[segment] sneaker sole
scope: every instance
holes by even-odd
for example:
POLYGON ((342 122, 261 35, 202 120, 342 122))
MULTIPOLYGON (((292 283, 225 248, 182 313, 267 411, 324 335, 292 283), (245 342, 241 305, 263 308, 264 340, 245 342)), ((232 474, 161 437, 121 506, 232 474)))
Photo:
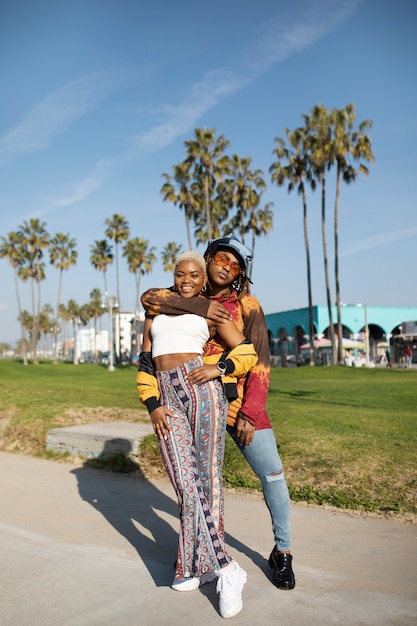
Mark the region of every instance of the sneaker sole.
POLYGON ((199 588, 200 584, 200 582, 198 578, 191 578, 193 579, 186 580, 182 582, 179 582, 175 585, 176 581, 173 582, 171 586, 172 589, 178 592, 190 592, 195 590, 199 588))

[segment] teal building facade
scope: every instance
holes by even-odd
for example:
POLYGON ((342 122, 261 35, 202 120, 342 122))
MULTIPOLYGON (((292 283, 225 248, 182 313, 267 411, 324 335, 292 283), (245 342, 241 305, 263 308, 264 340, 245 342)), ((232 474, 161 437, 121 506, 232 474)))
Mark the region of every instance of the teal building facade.
MULTIPOLYGON (((363 340, 367 328, 369 335, 370 357, 375 357, 380 349, 392 343, 392 337, 403 335, 404 323, 413 321, 417 323, 417 307, 376 306, 357 304, 344 304, 341 309, 342 316, 343 336, 350 339, 363 340)), ((309 342, 309 313, 308 308, 301 308, 266 315, 266 322, 270 339, 271 355, 278 355, 282 354, 295 355, 299 354, 300 346, 309 342)), ((327 306, 323 305, 313 306, 313 320, 315 335, 315 339, 329 338, 329 315, 327 306)), ((337 334, 337 308, 333 305, 332 310, 333 323, 337 334)))

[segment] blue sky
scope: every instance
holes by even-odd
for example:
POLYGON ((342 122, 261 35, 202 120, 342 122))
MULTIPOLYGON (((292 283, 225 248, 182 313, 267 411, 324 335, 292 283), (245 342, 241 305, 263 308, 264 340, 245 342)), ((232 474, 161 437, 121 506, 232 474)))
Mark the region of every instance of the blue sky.
MULTIPOLYGON (((269 174, 275 137, 302 124, 302 116, 318 103, 339 108, 355 102, 358 121, 373 119, 371 134, 376 161, 367 177, 359 176, 353 185, 342 187, 340 206, 340 269, 342 301, 353 304, 416 306, 415 278, 417 231, 417 78, 417 4, 412 0, 215 0, 211 2, 155 0, 3 0, 0 9, 0 207, 0 235, 5 236, 33 216, 43 220, 49 233, 66 232, 77 239, 78 264, 64 275, 62 301, 87 302, 94 286, 103 290, 103 276, 90 265, 90 245, 104 237, 105 219, 119 212, 129 221, 132 237, 145 237, 159 252, 171 240, 188 247, 182 210, 161 200, 162 174, 184 158, 184 140, 191 138, 196 127, 214 128, 231 142, 229 153, 252 157, 252 167, 263 169, 268 186, 262 201, 274 203, 274 227, 267 237, 257 239, 253 275, 253 292, 260 300, 266 313, 307 306, 306 273, 300 197, 272 184, 269 174)), ((319 192, 308 194, 308 204, 314 304, 325 304, 319 192)), ((19 336, 15 290, 12 270, 4 259, 0 263, 0 341, 14 342, 19 336)), ((121 261, 121 310, 134 310, 135 282, 121 261)), ((58 272, 48 264, 46 281, 42 283, 42 302, 56 305, 58 272)), ((171 284, 159 259, 152 274, 142 278, 141 289, 171 284)), ((330 264, 333 268, 332 221, 334 197, 334 172, 329 176, 327 199, 330 264)), ((29 286, 21 285, 22 306, 31 311, 29 286)), ((116 293, 115 264, 108 271, 109 292, 116 293)))

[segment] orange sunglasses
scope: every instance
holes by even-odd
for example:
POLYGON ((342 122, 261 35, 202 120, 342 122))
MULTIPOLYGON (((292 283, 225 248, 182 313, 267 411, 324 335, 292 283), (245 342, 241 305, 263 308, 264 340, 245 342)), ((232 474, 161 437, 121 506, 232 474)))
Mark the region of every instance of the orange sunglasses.
POLYGON ((241 273, 242 269, 239 263, 230 260, 230 259, 227 255, 217 251, 214 255, 212 260, 221 267, 229 268, 229 270, 233 277, 237 276, 241 273))

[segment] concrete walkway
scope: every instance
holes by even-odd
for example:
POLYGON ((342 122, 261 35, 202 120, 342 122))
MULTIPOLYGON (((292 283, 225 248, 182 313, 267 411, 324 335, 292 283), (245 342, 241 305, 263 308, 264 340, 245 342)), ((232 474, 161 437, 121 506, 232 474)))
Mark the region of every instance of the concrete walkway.
MULTIPOLYGON (((180 594, 170 589, 177 542, 177 509, 171 484, 161 481, 148 481, 85 468, 82 464, 60 463, 0 452, 0 623, 4 626, 112 626, 209 625, 222 623, 214 582, 190 593, 180 594)), ((293 504, 292 508, 294 564, 298 584, 294 591, 280 591, 271 584, 267 559, 273 543, 268 512, 261 498, 227 494, 226 501, 227 540, 231 553, 248 572, 243 611, 231 621, 238 626, 371 625, 413 625, 417 623, 417 527, 394 521, 368 518, 293 504)))

